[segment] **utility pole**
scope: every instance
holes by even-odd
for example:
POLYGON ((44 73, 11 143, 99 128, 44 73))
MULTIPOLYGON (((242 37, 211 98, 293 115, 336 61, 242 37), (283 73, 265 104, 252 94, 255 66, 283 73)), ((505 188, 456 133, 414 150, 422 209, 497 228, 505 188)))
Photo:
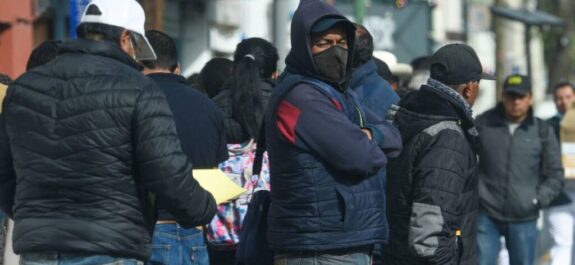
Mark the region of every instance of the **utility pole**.
POLYGON ((354 0, 354 15, 356 23, 361 24, 363 24, 363 19, 365 15, 365 0, 354 0))
POLYGON ((279 60, 278 70, 282 70, 284 60, 287 55, 288 51, 288 41, 289 39, 288 28, 290 24, 290 19, 289 12, 291 5, 290 1, 284 0, 274 0, 273 6, 274 14, 273 37, 274 44, 277 48, 280 61, 279 60))
MULTIPOLYGON (((507 75, 515 72, 527 74, 531 71, 529 64, 527 53, 529 48, 527 44, 531 34, 525 31, 524 25, 514 21, 510 21, 500 16, 494 16, 494 20, 496 48, 496 74, 497 78, 496 85, 497 90, 496 94, 497 102, 501 99, 503 83, 507 75)), ((495 6, 519 9, 524 7, 524 0, 495 0, 495 6)))
MULTIPOLYGON (((495 24, 494 22, 495 29, 496 51, 496 95, 497 101, 500 101, 503 84, 504 79, 506 74, 505 71, 505 60, 504 55, 505 51, 504 44, 504 40, 505 36, 504 31, 504 19, 500 17, 494 16, 495 24)), ((506 1, 504 0, 495 0, 495 6, 504 6, 506 1)))

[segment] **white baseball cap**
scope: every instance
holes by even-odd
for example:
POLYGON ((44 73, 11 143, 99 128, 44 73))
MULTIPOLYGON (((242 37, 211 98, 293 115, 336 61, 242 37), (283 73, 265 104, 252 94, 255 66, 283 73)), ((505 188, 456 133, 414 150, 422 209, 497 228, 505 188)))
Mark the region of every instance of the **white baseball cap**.
POLYGON ((403 77, 407 77, 412 75, 413 73, 413 69, 410 64, 398 63, 397 57, 392 53, 387 51, 374 51, 373 54, 374 57, 386 63, 388 66, 392 74, 398 76, 403 77))
POLYGON ((146 37, 144 28, 145 20, 145 14, 143 9, 139 3, 135 0, 92 0, 86 7, 79 24, 86 23, 99 23, 123 28, 132 32, 135 39, 136 60, 156 60, 156 55, 152 47, 146 37), (87 13, 91 6, 95 6, 99 12, 93 12, 87 13))

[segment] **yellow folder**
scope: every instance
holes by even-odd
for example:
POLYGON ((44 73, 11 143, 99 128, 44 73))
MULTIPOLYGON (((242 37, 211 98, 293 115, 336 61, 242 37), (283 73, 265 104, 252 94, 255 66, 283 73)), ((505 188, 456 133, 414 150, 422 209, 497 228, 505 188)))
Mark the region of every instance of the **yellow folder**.
POLYGON ((220 204, 237 198, 245 192, 246 190, 238 185, 227 177, 225 173, 218 169, 200 169, 198 170, 193 170, 193 176, 205 190, 209 191, 214 197, 217 203, 220 204))

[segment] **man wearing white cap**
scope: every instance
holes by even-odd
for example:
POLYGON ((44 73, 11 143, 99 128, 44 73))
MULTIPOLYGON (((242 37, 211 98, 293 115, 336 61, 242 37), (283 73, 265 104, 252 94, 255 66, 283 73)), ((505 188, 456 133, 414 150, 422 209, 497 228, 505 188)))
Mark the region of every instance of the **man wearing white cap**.
POLYGON ((144 34, 145 15, 141 7, 135 0, 94 0, 87 6, 77 31, 80 39, 63 44, 59 55, 55 59, 24 74, 9 87, 0 119, 0 207, 14 220, 13 247, 24 265, 66 264, 91 265, 116 264, 140 264, 149 257, 151 250, 151 232, 155 223, 153 203, 162 203, 182 227, 192 227, 208 223, 215 213, 216 205, 212 195, 201 188, 191 175, 191 166, 181 148, 170 109, 164 95, 154 82, 144 76, 135 60, 155 60, 155 55, 144 34))

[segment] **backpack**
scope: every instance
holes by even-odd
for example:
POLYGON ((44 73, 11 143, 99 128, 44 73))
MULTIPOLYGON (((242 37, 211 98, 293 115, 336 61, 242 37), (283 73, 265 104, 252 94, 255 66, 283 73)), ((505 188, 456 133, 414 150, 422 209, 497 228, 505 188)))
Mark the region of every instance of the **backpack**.
POLYGON ((228 144, 229 159, 219 164, 219 168, 234 182, 248 191, 235 200, 217 205, 218 209, 216 215, 204 230, 205 234, 206 243, 209 248, 216 250, 236 250, 240 239, 240 235, 244 218, 248 209, 250 199, 253 192, 262 189, 269 190, 269 169, 267 157, 264 153, 262 160, 262 164, 261 177, 252 175, 253 166, 257 145, 253 140, 247 143, 237 144, 228 144))

